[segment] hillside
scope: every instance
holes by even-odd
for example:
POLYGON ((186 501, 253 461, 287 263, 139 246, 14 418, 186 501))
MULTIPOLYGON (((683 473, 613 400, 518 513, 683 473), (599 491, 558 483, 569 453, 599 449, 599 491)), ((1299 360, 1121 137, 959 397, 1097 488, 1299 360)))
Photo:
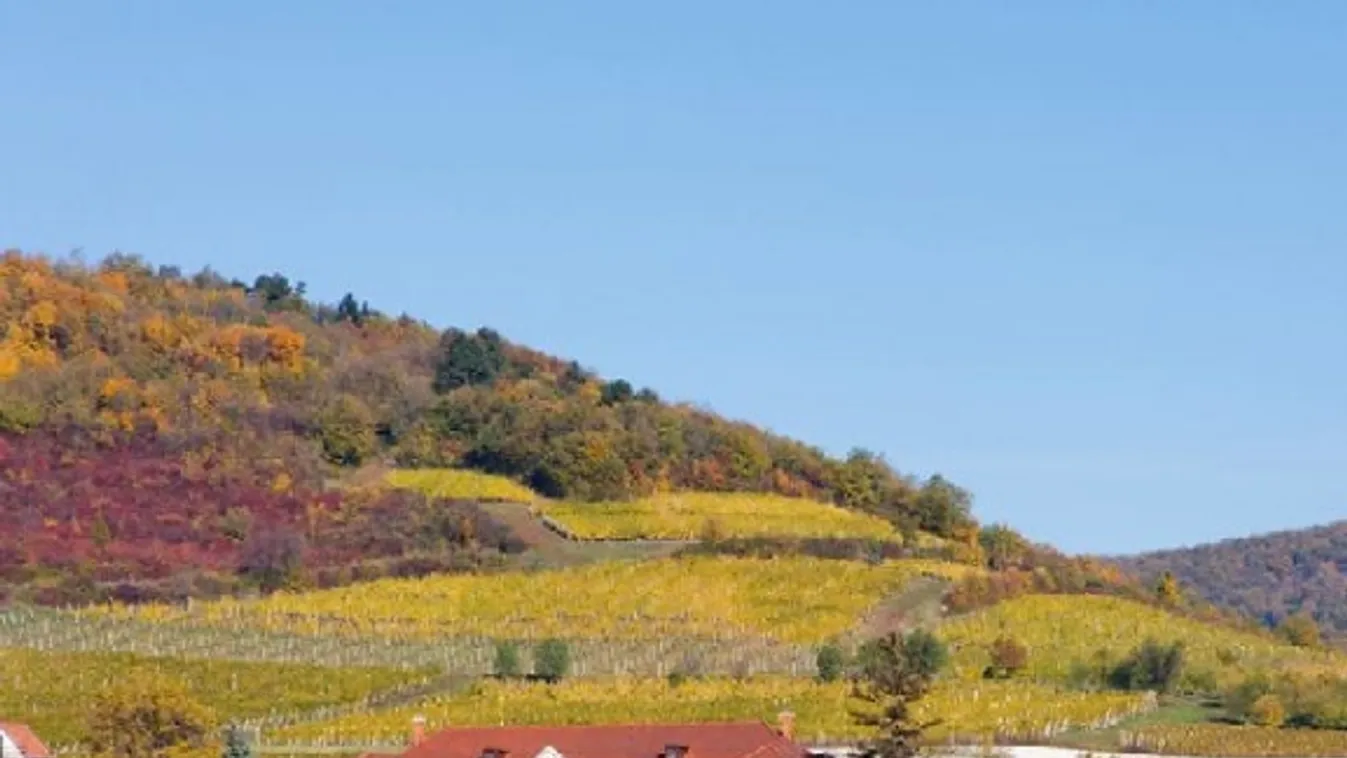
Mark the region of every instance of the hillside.
POLYGON ((489 329, 443 329, 370 309, 352 295, 323 306, 278 273, 239 283, 206 271, 191 276, 119 255, 91 267, 10 252, 0 262, 0 534, 0 622, 0 717, 31 722, 76 756, 90 735, 81 714, 107 685, 142 673, 180 682, 186 695, 257 732, 270 753, 348 754, 399 747, 413 714, 446 723, 591 723, 620 720, 767 718, 791 708, 809 740, 855 739, 845 682, 878 634, 924 627, 948 646, 949 660, 922 711, 946 718, 930 739, 1196 746, 1194 755, 1250 743, 1214 719, 1260 723, 1259 741, 1308 725, 1335 736, 1314 738, 1323 751, 1347 752, 1347 656, 1300 639, 1298 646, 1164 582, 1134 581, 1113 564, 1032 544, 1006 525, 977 523, 968 492, 940 477, 913 479, 863 450, 839 459, 801 442, 683 404, 508 341, 489 329), (540 667, 559 655, 564 674, 542 677, 540 667), (1264 718, 1273 701, 1285 718, 1264 718))
POLYGON ((1114 558, 1117 563, 1150 583, 1168 571, 1184 586, 1215 604, 1264 621, 1270 627, 1297 613, 1309 614, 1320 626, 1337 635, 1347 634, 1347 546, 1347 520, 1307 529, 1282 531, 1185 548, 1114 558))
MULTIPOLYGON (((471 507, 432 522, 413 513, 414 494, 332 487, 362 465, 461 467, 502 475, 543 496, 567 501, 628 500, 668 490, 772 493, 818 501, 883 519, 903 534, 927 533, 950 539, 976 557, 979 547, 968 493, 936 475, 924 481, 901 475, 878 457, 861 451, 839 460, 803 443, 690 406, 663 402, 656 393, 509 342, 491 329, 438 331, 406 316, 389 318, 349 295, 333 306, 307 301, 303 285, 271 273, 244 285, 206 270, 191 276, 123 254, 86 266, 9 251, 0 261, 0 527, 21 537, 0 550, 0 580, 41 602, 199 594, 232 587, 240 576, 256 584, 350 563, 357 545, 361 556, 395 561, 364 569, 377 575, 487 562, 511 549, 471 507), (328 527, 355 510, 375 522, 391 516, 392 534, 375 536, 350 523, 336 536, 328 527), (463 519, 481 522, 465 537, 463 519)), ((337 584, 347 579, 330 570, 308 581, 337 584)))

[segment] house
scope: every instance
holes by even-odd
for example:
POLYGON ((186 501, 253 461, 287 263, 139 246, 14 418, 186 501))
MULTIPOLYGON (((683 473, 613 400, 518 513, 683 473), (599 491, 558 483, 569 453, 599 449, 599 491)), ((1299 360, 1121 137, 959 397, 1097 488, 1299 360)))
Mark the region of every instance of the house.
POLYGON ((0 722, 0 758, 53 758, 53 754, 27 725, 18 723, 0 722))
POLYGON ((808 758, 809 753, 793 740, 794 714, 782 713, 776 729, 761 721, 727 723, 610 725, 594 726, 531 726, 450 728, 425 736, 424 721, 418 718, 413 725, 411 747, 402 754, 402 758, 808 758))

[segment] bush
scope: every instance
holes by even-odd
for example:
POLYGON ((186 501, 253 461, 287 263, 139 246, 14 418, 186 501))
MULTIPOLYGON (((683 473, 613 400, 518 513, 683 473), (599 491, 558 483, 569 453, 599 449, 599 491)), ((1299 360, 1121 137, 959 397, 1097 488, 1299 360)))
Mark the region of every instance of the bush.
POLYGON ((836 644, 828 644, 820 648, 817 654, 816 663, 819 681, 832 682, 840 678, 843 672, 845 661, 842 650, 836 644))
POLYGON ((948 661, 949 655, 947 647, 940 639, 930 632, 923 629, 917 629, 906 635, 903 642, 906 655, 915 662, 919 672, 928 677, 933 677, 943 669, 948 661))
POLYGON ((984 672, 984 677, 991 679, 1002 679, 1009 678, 1027 665, 1028 657, 1028 651, 1022 644, 1010 637, 1002 635, 991 644, 990 651, 991 663, 984 672))
POLYGON ((1301 647, 1315 647, 1319 645, 1321 640, 1320 631, 1315 621, 1308 613, 1299 612, 1286 618, 1282 623, 1279 630, 1284 637, 1293 645, 1301 647))
POLYGON ((569 648, 564 641, 556 639, 549 639, 539 644, 534 653, 534 671, 535 675, 549 682, 557 682, 566 676, 569 672, 571 662, 569 648))
POLYGON ((1118 689, 1133 690, 1154 690, 1160 692, 1170 692, 1182 677, 1184 662, 1182 642, 1175 642, 1168 646, 1162 645, 1154 640, 1148 639, 1131 653, 1109 673, 1109 683, 1118 689))
POLYGON ((1249 712, 1250 719, 1255 725, 1273 727, 1281 726, 1285 719, 1285 710, 1281 702, 1276 695, 1268 693, 1261 696, 1253 702, 1249 712))
POLYGON ((518 645, 511 641, 501 641, 496 644, 493 671, 494 675, 499 678, 514 678, 520 676, 521 668, 518 645))

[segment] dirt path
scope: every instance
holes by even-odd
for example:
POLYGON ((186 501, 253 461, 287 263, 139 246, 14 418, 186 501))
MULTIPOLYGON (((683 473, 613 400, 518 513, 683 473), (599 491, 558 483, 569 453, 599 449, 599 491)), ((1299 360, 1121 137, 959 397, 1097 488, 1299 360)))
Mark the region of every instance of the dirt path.
POLYGON ((915 628, 931 628, 940 622, 943 616, 942 598, 948 585, 947 580, 923 576, 910 581, 900 590, 883 599, 848 635, 852 642, 877 637, 892 632, 899 632, 915 628))
POLYGON ((543 524, 531 511, 526 503, 482 503, 481 507, 515 533, 530 548, 520 559, 526 567, 549 568, 577 565, 605 560, 646 559, 669 556, 689 543, 674 541, 593 541, 569 539, 543 524))

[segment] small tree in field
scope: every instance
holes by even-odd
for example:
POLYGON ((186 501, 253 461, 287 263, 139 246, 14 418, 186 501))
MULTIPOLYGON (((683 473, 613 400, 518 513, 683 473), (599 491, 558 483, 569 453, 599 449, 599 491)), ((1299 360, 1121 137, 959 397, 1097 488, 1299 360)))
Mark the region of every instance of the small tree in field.
POLYGON ((496 677, 505 679, 518 677, 521 671, 518 646, 514 641, 499 641, 496 646, 493 670, 496 677))
POLYGON ((984 672, 984 677, 991 679, 1004 679, 1012 676, 1027 665, 1028 653, 1025 647, 1014 639, 1003 634, 991 644, 989 652, 992 661, 984 672))
POLYGON ((170 758, 187 750, 206 748, 215 726, 213 713, 193 699, 181 682, 149 672, 138 672, 117 680, 94 699, 88 718, 90 745, 94 753, 104 758, 170 758))
POLYGON ((534 653, 534 671, 535 675, 549 682, 555 682, 560 680, 568 674, 570 666, 570 650, 564 641, 556 639, 549 639, 539 644, 534 653))
POLYGON ((824 682, 831 682, 837 680, 843 672, 845 661, 841 648, 834 644, 828 644, 819 649, 816 659, 818 678, 824 682))
POLYGON ((861 725, 875 728, 878 736, 862 744, 862 755, 866 758, 910 758, 918 753, 922 736, 926 729, 939 724, 939 720, 919 721, 911 711, 912 706, 926 695, 935 677, 947 658, 947 651, 937 638, 923 630, 904 636, 892 633, 874 642, 869 648, 857 675, 853 690, 854 697, 876 708, 853 712, 853 718, 861 725))

